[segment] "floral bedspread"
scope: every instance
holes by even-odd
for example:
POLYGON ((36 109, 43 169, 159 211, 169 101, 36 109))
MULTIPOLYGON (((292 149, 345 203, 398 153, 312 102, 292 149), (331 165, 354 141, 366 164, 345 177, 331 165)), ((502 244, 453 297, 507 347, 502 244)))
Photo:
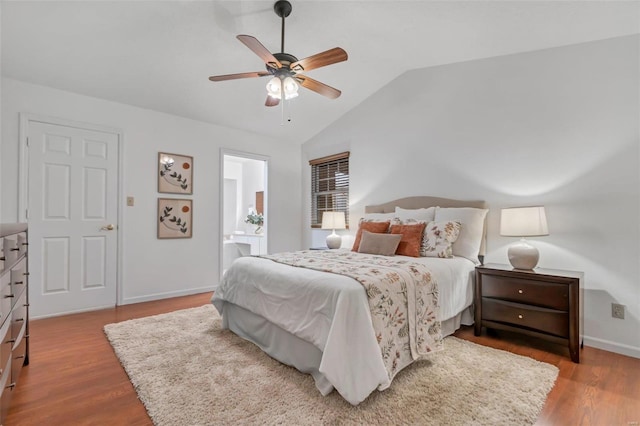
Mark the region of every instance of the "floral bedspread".
POLYGON ((428 268, 421 264, 403 259, 336 250, 312 251, 311 250, 259 256, 279 263, 343 275, 353 278, 366 288, 373 326, 385 366, 391 380, 399 371, 414 360, 432 352, 442 349, 441 323, 437 320, 438 306, 438 285, 428 268))

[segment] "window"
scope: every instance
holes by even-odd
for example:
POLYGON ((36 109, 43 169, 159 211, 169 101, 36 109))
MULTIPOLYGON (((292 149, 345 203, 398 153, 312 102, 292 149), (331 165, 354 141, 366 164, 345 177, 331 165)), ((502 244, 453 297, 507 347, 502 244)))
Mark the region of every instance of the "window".
POLYGON ((332 211, 345 212, 347 229, 349 226, 348 222, 349 216, 349 152, 346 152, 309 161, 311 168, 311 228, 321 228, 322 214, 327 211, 332 211))

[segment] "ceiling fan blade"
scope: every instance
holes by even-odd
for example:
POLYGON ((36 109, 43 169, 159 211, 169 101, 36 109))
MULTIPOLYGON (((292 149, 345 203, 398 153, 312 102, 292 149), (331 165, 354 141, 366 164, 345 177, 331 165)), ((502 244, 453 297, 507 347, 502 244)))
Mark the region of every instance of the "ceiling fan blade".
POLYGON ((347 53, 341 48, 337 47, 332 49, 316 54, 293 63, 289 66, 295 72, 307 71, 343 61, 348 59, 347 53))
POLYGON ((216 82, 237 79, 250 78, 267 76, 271 75, 270 73, 265 71, 266 72, 254 72, 240 73, 224 75, 212 76, 209 77, 209 80, 216 82))
POLYGON ((276 98, 270 97, 272 96, 267 96, 265 103, 265 106, 270 107, 276 106, 279 104, 280 100, 276 98))
POLYGON ((237 38, 239 40, 260 57, 264 61, 266 65, 276 69, 282 68, 282 65, 265 46, 261 44, 255 37, 247 35, 238 35, 237 38))
POLYGON ((336 99, 341 95, 341 91, 318 81, 306 76, 302 75, 296 75, 295 77, 300 83, 304 87, 317 93, 332 99, 336 99))

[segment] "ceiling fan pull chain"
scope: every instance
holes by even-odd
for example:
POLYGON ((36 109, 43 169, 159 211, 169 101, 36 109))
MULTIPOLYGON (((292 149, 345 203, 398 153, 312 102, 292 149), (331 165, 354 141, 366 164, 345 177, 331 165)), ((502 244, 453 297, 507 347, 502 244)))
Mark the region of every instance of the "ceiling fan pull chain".
POLYGON ((285 110, 285 103, 287 102, 284 95, 284 90, 281 86, 281 126, 285 125, 284 124, 285 110))

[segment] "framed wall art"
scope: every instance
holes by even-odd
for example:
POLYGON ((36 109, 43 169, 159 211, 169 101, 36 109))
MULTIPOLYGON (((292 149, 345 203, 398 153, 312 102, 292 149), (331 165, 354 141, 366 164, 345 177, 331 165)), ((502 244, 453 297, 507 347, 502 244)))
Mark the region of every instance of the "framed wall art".
POLYGON ((193 194, 193 157, 183 155, 159 152, 158 155, 158 193, 193 194))
POLYGON ((162 198, 158 198, 158 221, 157 236, 159 239, 180 238, 192 238, 192 200, 188 199, 162 198))

